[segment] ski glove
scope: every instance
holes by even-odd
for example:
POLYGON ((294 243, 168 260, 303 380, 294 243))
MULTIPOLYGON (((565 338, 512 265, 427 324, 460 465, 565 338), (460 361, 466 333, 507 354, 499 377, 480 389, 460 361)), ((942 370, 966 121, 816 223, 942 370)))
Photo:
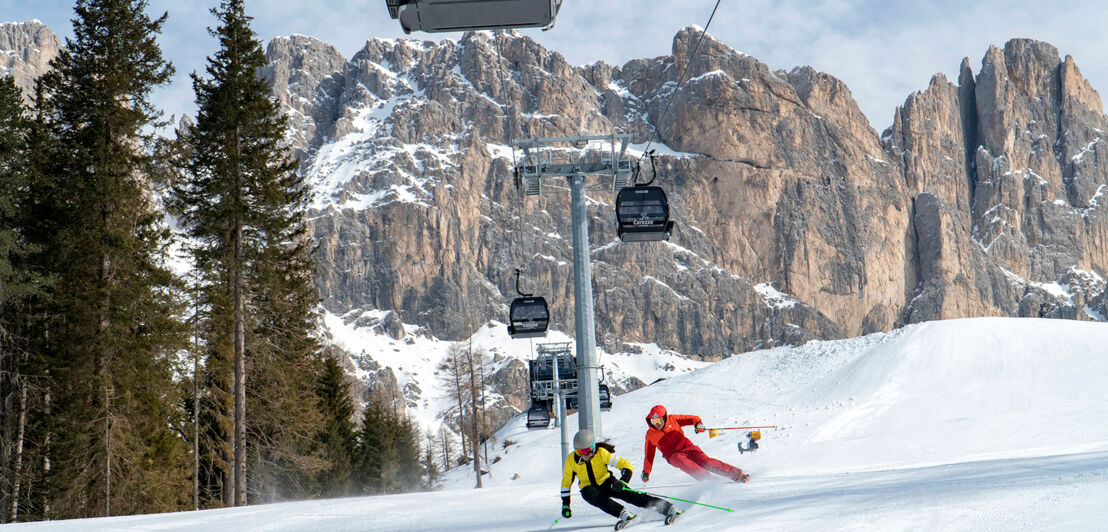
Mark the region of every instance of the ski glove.
POLYGON ((650 476, 648 472, 645 471, 641 473, 641 478, 644 483, 648 482, 650 476))
POLYGON ((629 487, 626 482, 618 479, 614 479, 611 485, 612 491, 621 491, 629 489, 629 487))
POLYGON ((632 479, 633 473, 630 468, 622 468, 621 473, 620 480, 626 485, 632 479))
POLYGON ((563 505, 561 511, 562 516, 565 518, 571 518, 572 514, 571 510, 569 505, 563 505))
POLYGON ((697 423, 695 426, 695 432, 697 433, 701 433, 705 431, 706 429, 703 423, 697 423))

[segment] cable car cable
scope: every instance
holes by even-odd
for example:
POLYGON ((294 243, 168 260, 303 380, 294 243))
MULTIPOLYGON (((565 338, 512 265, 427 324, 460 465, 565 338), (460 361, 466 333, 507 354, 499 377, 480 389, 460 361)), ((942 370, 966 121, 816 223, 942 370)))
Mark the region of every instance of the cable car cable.
MULTIPOLYGON (((655 132, 643 152, 636 161, 631 186, 620 189, 616 199, 616 213, 618 224, 618 235, 622 241, 642 242, 668 240, 675 222, 670 219, 668 201, 662 187, 650 186, 657 177, 655 150, 651 149, 654 141, 660 139, 660 129, 671 108, 675 98, 687 81, 686 76, 698 53, 701 45, 721 2, 717 0, 705 26, 681 72, 676 77, 677 85, 669 95, 663 112, 655 123, 655 132), (652 177, 650 182, 642 185, 638 184, 638 179, 642 169, 642 158, 650 155, 652 177)), ((675 53, 673 60, 675 65, 676 59, 675 53)))
MULTIPOLYGON (((509 333, 513 338, 524 337, 531 338, 535 334, 539 332, 536 328, 534 310, 541 307, 544 316, 541 333, 544 337, 549 323, 549 309, 544 297, 533 298, 533 293, 524 294, 520 288, 521 268, 516 268, 515 288, 519 297, 515 297, 509 307, 508 326, 509 333), (518 333, 516 328, 514 312, 518 307, 522 312, 530 308, 530 312, 526 312, 526 324, 522 333, 518 333)), ((505 144, 510 145, 509 110, 512 106, 505 97, 507 85, 510 81, 510 68, 506 76, 504 70, 504 61, 501 49, 501 34, 504 30, 496 30, 494 34, 494 47, 497 53, 497 67, 501 74, 498 90, 499 105, 503 118, 502 125, 505 144)), ((521 238, 523 211, 524 207, 522 198, 519 198, 520 208, 518 212, 516 239, 521 238)), ((515 151, 513 147, 513 169, 515 166, 515 151)), ((533 356, 533 339, 529 346, 533 356)))
MULTIPOLYGON (((646 147, 648 151, 654 140, 660 137, 658 129, 661 125, 667 115, 675 97, 685 82, 682 79, 694 61, 699 48, 715 15, 721 0, 717 0, 710 16, 698 40, 688 61, 680 75, 677 78, 678 84, 674 91, 670 94, 668 102, 664 111, 659 119, 656 123, 654 138, 649 141, 646 147)), ((640 161, 645 155, 645 150, 643 156, 640 156, 640 161)))

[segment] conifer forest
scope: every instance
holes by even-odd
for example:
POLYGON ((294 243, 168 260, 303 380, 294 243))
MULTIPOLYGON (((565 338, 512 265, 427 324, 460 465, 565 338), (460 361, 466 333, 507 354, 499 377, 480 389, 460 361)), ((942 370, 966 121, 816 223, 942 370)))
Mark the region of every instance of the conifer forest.
POLYGON ((418 490, 434 482, 438 459, 420 454, 422 434, 403 415, 384 403, 355 408, 343 369, 321 341, 313 248, 305 217, 310 191, 285 145, 287 121, 257 73, 266 60, 242 0, 223 0, 212 12, 210 31, 219 43, 207 58, 205 71, 191 74, 198 115, 175 132, 147 96, 175 73, 156 41, 168 16, 151 12, 145 0, 78 0, 74 9, 72 35, 29 95, 7 77, 0 84, 0 523, 173 511, 285 500, 418 490), (182 276, 169 267, 172 226, 183 232, 190 273, 182 276))

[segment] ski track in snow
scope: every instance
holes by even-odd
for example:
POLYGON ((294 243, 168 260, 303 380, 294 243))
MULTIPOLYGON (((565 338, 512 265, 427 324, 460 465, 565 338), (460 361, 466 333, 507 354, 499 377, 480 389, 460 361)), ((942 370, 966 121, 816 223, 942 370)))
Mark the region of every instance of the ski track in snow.
MULTIPOLYGON (((983 318, 925 323, 866 337, 777 348, 743 354, 614 398, 613 410, 601 415, 602 432, 637 469, 631 488, 735 509, 731 512, 676 502, 687 511, 673 527, 665 527, 652 510, 637 510, 641 520, 627 530, 717 531, 899 530, 1005 530, 1108 531, 1108 332, 1104 324, 1063 320, 983 318), (708 426, 766 425, 759 451, 739 455, 736 446, 745 431, 726 432, 715 439, 685 431, 708 454, 742 468, 752 477, 750 483, 712 482, 697 483, 656 456, 650 484, 640 483, 646 411, 660 402, 671 412, 699 414, 708 426)), ((502 428, 482 490, 474 490, 471 470, 456 468, 446 473, 440 492, 282 503, 172 514, 6 525, 3 529, 75 532, 176 530, 233 531, 475 531, 610 530, 616 520, 581 500, 577 487, 573 488, 573 519, 559 519, 560 446, 558 429, 527 431, 522 415, 502 428)), ((576 416, 569 417, 568 427, 577 428, 576 416)))

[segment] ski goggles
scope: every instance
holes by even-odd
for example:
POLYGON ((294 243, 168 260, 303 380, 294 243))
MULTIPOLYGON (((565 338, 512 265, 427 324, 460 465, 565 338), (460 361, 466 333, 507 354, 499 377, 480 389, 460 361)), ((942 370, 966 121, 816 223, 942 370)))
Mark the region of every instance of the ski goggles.
POLYGON ((595 444, 589 447, 585 448, 574 449, 576 453, 581 456, 587 456, 595 451, 595 444))

